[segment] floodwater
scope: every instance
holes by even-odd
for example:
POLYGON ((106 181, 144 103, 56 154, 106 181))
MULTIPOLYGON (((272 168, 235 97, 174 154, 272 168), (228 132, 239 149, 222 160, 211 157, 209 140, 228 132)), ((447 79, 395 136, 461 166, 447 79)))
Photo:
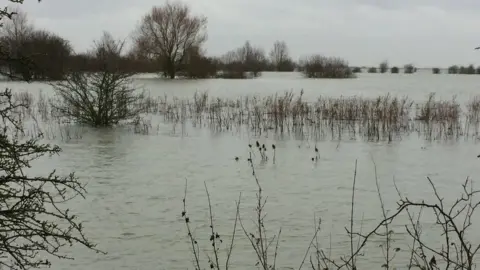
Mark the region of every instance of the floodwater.
MULTIPOLYGON (((141 135, 121 130, 86 130, 80 139, 66 141, 59 138, 49 141, 60 145, 63 150, 60 156, 38 161, 32 171, 45 174, 55 167, 61 174, 75 171, 82 181, 88 183, 86 200, 75 200, 69 207, 84 221, 87 234, 107 255, 97 254, 77 245, 64 251, 76 258, 72 261, 54 261, 53 269, 194 269, 185 225, 181 217, 186 180, 188 181, 187 213, 201 249, 200 256, 205 269, 209 269, 207 255, 212 255, 209 239, 208 203, 204 183, 208 186, 217 230, 224 240, 220 250, 221 262, 226 257, 224 247, 229 240, 235 218, 235 203, 241 193, 240 215, 247 231, 251 231, 255 207, 256 186, 249 163, 249 143, 259 142, 266 145, 270 160, 261 163, 258 151, 254 152, 253 163, 264 193, 269 198, 265 207, 268 238, 282 229, 278 250, 277 267, 298 269, 314 234, 314 217, 321 218, 320 244, 327 253, 330 246, 334 255, 350 254, 350 242, 344 229, 349 226, 352 183, 356 159, 358 161, 356 201, 354 218, 356 230, 368 231, 381 219, 381 210, 375 183, 374 161, 385 207, 394 212, 398 196, 393 184, 393 178, 403 194, 412 200, 434 199, 426 177, 430 177, 447 201, 454 199, 462 192, 461 185, 468 176, 475 182, 480 174, 480 150, 476 140, 425 141, 422 136, 410 135, 392 142, 367 142, 363 140, 321 140, 316 142, 319 153, 319 161, 313 162, 315 143, 307 138, 285 137, 270 132, 257 137, 253 133, 232 131, 216 132, 207 128, 175 127, 159 118, 154 134, 141 135), (271 144, 276 144, 275 164, 272 160, 271 144)), ((438 98, 449 99, 453 96, 461 103, 479 93, 480 76, 469 75, 434 75, 426 71, 412 75, 396 74, 359 74, 359 78, 348 80, 316 80, 304 79, 297 73, 266 73, 260 78, 249 80, 185 80, 167 81, 149 76, 141 76, 135 81, 153 95, 164 96, 191 97, 197 91, 208 91, 210 97, 235 98, 246 95, 269 95, 286 91, 304 92, 304 98, 314 100, 319 96, 356 96, 373 97, 389 93, 395 96, 408 96, 416 101, 425 100, 430 92, 435 92, 438 98)), ((237 226, 236 242, 231 260, 234 269, 256 269, 256 255, 241 229, 237 226)), ((401 248, 392 264, 400 269, 406 269, 409 254, 407 244, 412 244, 403 226, 406 221, 401 219, 392 225, 395 240, 393 247, 401 248)), ((382 268, 381 238, 376 237, 357 261, 368 269, 382 268)), ((51 93, 49 85, 2 82, 2 86, 7 86, 17 91, 51 93)), ((428 241, 440 248, 441 238, 431 226, 435 222, 426 215, 424 234, 428 241)), ((480 233, 473 231, 469 239, 474 243, 480 243, 480 233)), ((305 268, 310 268, 308 256, 305 268)), ((273 256, 275 244, 270 248, 273 256)))

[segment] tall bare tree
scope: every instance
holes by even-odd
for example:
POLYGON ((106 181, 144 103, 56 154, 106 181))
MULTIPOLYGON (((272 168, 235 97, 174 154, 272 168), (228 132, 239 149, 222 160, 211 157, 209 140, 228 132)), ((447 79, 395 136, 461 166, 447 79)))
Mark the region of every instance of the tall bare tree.
POLYGON ((163 6, 154 6, 151 11, 144 16, 134 35, 135 44, 139 51, 143 51, 143 54, 151 58, 157 59, 163 66, 164 74, 173 79, 187 54, 192 47, 200 47, 206 41, 207 37, 206 31, 207 21, 206 17, 193 15, 190 9, 187 5, 177 2, 174 3, 168 2, 163 6))
POLYGON ((269 54, 270 58, 270 60, 276 72, 277 71, 292 71, 293 69, 293 62, 289 55, 289 50, 287 45, 285 41, 276 41, 274 44, 272 49, 269 54))
POLYGON ((124 48, 125 42, 122 40, 117 40, 108 32, 104 31, 102 37, 98 40, 94 40, 94 46, 90 53, 96 61, 97 70, 103 70, 107 69, 110 71, 121 70, 125 69, 122 57, 122 52, 124 48))
POLYGON ((2 36, 8 37, 11 40, 19 41, 29 35, 33 30, 33 26, 30 24, 26 13, 22 11, 18 7, 12 10, 14 14, 11 20, 4 21, 0 32, 2 36))
MULTIPOLYGON (((19 59, 19 51, 22 43, 32 34, 33 30, 33 26, 29 23, 28 19, 27 14, 17 7, 5 12, 5 16, 12 19, 6 20, 2 20, 2 26, 0 30, 1 44, 2 54, 6 56, 10 59, 19 59)), ((9 74, 13 74, 14 67, 12 66, 13 62, 9 61, 7 66, 9 74)), ((4 65, 8 63, 2 63, 4 65)))

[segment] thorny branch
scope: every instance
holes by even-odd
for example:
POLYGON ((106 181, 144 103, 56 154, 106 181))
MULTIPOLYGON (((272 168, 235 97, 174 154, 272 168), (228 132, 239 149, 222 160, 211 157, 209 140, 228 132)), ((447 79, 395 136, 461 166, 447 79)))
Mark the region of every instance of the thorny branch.
POLYGON ((57 176, 54 171, 45 176, 29 176, 23 169, 31 167, 30 163, 38 158, 57 154, 61 151, 59 147, 46 144, 40 144, 35 138, 21 143, 10 131, 23 131, 22 122, 17 119, 15 110, 26 105, 13 103, 11 90, 6 89, 0 96, 0 116, 2 120, 2 128, 0 137, 0 245, 1 265, 11 269, 20 269, 35 268, 52 264, 44 254, 49 254, 54 257, 66 259, 71 257, 59 253, 64 246, 78 243, 101 253, 84 235, 82 223, 77 221, 77 216, 60 207, 60 204, 79 196, 83 197, 86 192, 84 185, 79 182, 73 173, 65 177, 57 176))
MULTIPOLYGON (((216 229, 214 219, 210 196, 206 183, 204 183, 205 189, 207 195, 209 210, 209 221, 210 233, 209 240, 213 253, 213 258, 206 252, 205 256, 207 256, 209 268, 218 270, 222 269, 220 261, 221 261, 221 252, 219 245, 223 243, 221 236, 216 229)), ((187 196, 187 182, 186 180, 183 202, 183 210, 181 214, 187 230, 187 234, 191 247, 191 251, 193 255, 193 264, 196 270, 204 269, 201 267, 202 263, 200 253, 200 247, 196 237, 192 230, 190 217, 187 212, 186 198, 187 196)), ((237 202, 236 203, 236 214, 230 243, 226 245, 225 270, 228 270, 230 266, 230 261, 234 247, 237 227, 237 223, 239 219, 239 213, 241 198, 241 193, 237 202)))

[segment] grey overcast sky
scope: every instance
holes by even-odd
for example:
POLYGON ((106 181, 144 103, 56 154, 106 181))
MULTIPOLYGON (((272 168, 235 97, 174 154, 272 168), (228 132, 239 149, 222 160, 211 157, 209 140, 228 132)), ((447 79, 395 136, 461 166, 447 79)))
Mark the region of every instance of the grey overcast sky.
MULTIPOLYGON (((275 40, 285 40, 289 46, 293 59, 312 53, 343 57, 352 65, 376 65, 383 60, 388 60, 391 65, 402 65, 406 63, 413 63, 420 67, 440 66, 445 67, 452 64, 471 64, 480 65, 480 52, 472 49, 480 44, 480 0, 283 0, 182 0, 192 8, 193 14, 202 14, 208 17, 208 40, 205 46, 209 55, 219 55, 239 46, 248 40, 268 51, 275 40)), ((28 14, 37 27, 53 31, 70 40, 76 51, 81 51, 89 48, 93 40, 99 37, 104 29, 119 38, 127 38, 142 16, 154 5, 162 5, 165 0, 43 0, 40 4, 35 0, 26 0, 22 7, 28 14)))

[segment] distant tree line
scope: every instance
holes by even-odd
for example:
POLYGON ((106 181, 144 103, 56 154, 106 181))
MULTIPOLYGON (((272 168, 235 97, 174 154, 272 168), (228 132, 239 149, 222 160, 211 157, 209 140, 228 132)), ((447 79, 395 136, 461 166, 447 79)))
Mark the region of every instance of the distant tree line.
MULTIPOLYGON (((297 66, 290 56, 287 44, 283 41, 276 41, 268 54, 261 48, 254 46, 247 40, 243 46, 226 53, 219 57, 208 57, 202 46, 206 39, 206 18, 202 16, 192 16, 189 7, 180 3, 168 3, 160 7, 153 7, 142 19, 140 24, 134 31, 134 45, 127 51, 118 56, 117 68, 126 71, 138 73, 160 73, 169 78, 174 78, 179 75, 191 78, 209 78, 213 77, 242 78, 251 73, 253 77, 259 76, 261 71, 293 71, 297 66)), ((36 29, 29 21, 27 14, 17 9, 16 14, 11 21, 6 22, 0 33, 0 45, 4 51, 8 52, 10 58, 23 59, 29 63, 14 61, 20 64, 13 64, 9 61, 0 62, 1 69, 16 75, 17 79, 40 80, 62 80, 69 72, 76 71, 95 72, 101 70, 102 60, 98 58, 100 53, 92 50, 85 52, 74 52, 70 42, 56 34, 45 30, 36 29)), ((111 34, 105 33, 111 39, 111 34)))
MULTIPOLYGON (((304 61, 308 66, 302 67, 291 58, 288 46, 285 41, 275 41, 269 52, 247 41, 241 46, 218 57, 208 57, 203 46, 207 38, 207 18, 199 15, 193 15, 189 7, 179 2, 168 2, 162 6, 155 6, 141 18, 140 23, 133 33, 133 46, 121 54, 115 62, 117 68, 123 72, 144 73, 159 73, 168 78, 174 78, 180 76, 191 78, 244 78, 260 76, 262 71, 269 71, 290 72, 296 70, 308 70, 306 77, 319 76, 333 76, 337 73, 341 77, 350 77, 339 71, 339 64, 346 62, 338 58, 315 55, 311 56, 309 61, 304 61), (320 68, 316 72, 312 72, 312 68, 320 68), (317 63, 321 57, 322 64, 317 63), (333 69, 327 72, 329 68, 333 69)), ((92 50, 85 52, 74 52, 70 42, 56 34, 45 30, 36 29, 29 21, 26 13, 17 9, 17 15, 3 27, 0 36, 0 46, 8 53, 10 58, 23 59, 29 62, 16 65, 6 61, 0 63, 1 68, 8 71, 19 79, 38 80, 63 80, 69 73, 78 71, 89 72, 96 72, 102 69, 103 60, 99 58, 100 52, 92 50)), ((113 38, 107 33, 108 38, 113 38)), ((346 74, 351 73, 350 69, 346 74)))
POLYGON ((466 74, 471 75, 476 74, 480 74, 480 67, 474 67, 474 65, 464 66, 453 65, 448 68, 447 71, 448 74, 466 74))
MULTIPOLYGON (((207 38, 207 18, 201 15, 194 15, 188 6, 179 2, 168 2, 161 6, 155 6, 142 17, 139 24, 133 31, 133 46, 116 56, 116 68, 122 72, 135 73, 160 73, 166 78, 175 78, 179 76, 195 79, 206 78, 254 78, 260 76, 262 71, 290 72, 296 70, 301 71, 308 78, 353 78, 355 73, 363 72, 360 67, 349 67, 348 62, 343 59, 316 54, 304 56, 297 63, 291 58, 288 46, 285 41, 277 40, 268 52, 247 40, 244 44, 218 57, 207 56, 203 46, 207 38)), ((0 61, 0 68, 10 74, 16 75, 18 79, 31 80, 63 80, 69 73, 78 71, 87 72, 100 72, 104 62, 100 57, 103 53, 93 50, 75 53, 69 41, 52 32, 35 28, 28 20, 27 14, 19 10, 16 16, 5 24, 0 33, 0 46, 13 59, 25 59, 25 61, 0 61)), ((388 73, 399 73, 398 67, 390 68, 387 61, 383 61, 378 67, 369 67, 367 73, 388 73)), ((473 74, 480 73, 480 69, 453 66, 449 69, 449 73, 473 74)), ((404 73, 411 74, 416 72, 416 68, 408 63, 403 69, 404 73)), ((104 39, 114 39, 110 34, 105 33, 104 39)))

